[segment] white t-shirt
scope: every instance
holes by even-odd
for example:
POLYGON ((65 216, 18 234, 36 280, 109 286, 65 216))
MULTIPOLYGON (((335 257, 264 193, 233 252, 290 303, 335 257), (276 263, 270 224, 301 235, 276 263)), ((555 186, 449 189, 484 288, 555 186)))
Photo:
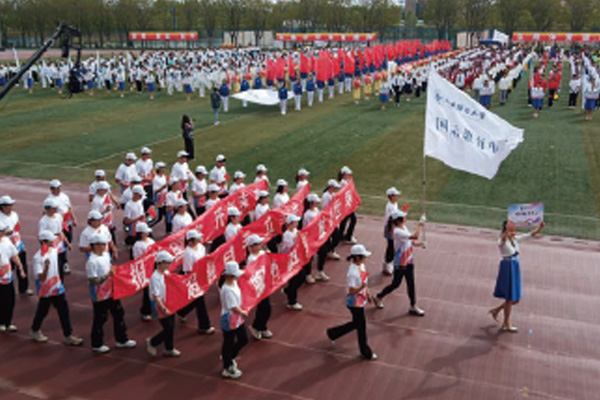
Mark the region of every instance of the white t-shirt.
POLYGON ((299 191, 305 186, 309 183, 308 180, 303 180, 305 181, 298 181, 296 185, 296 191, 299 191))
POLYGON ((64 287, 60 278, 58 266, 58 255, 56 249, 49 247, 48 250, 44 256, 41 255, 41 250, 39 250, 34 254, 33 261, 33 272, 36 277, 44 272, 46 260, 50 261, 45 281, 39 281, 38 295, 41 297, 47 297, 56 296, 64 293, 64 287))
POLYGON ((254 215, 255 220, 257 220, 259 219, 268 212, 270 208, 268 204, 257 204, 255 208, 254 215))
POLYGON ((395 203, 388 201, 386 205, 384 223, 384 225, 387 226, 387 224, 391 215, 394 211, 398 210, 398 206, 397 202, 395 203))
POLYGON ((135 164, 137 173, 142 178, 151 176, 151 175, 153 171, 153 162, 150 158, 146 160, 138 159, 135 164))
POLYGON ((280 253, 288 253, 292 248, 296 242, 297 237, 298 233, 297 229, 293 229, 295 230, 286 230, 282 236, 282 240, 280 248, 280 253))
POLYGON ((21 233, 15 229, 19 223, 19 215, 13 211, 8 215, 0 212, 0 221, 6 224, 11 232, 12 232, 10 238, 13 243, 20 251, 24 250, 24 245, 21 238, 21 233))
POLYGON ((265 254, 265 251, 263 250, 259 250, 259 251, 256 255, 252 254, 249 254, 246 261, 246 265, 248 265, 256 261, 256 259, 257 259, 264 254, 265 254))
POLYGON ((106 252, 101 255, 99 255, 92 253, 89 258, 86 264, 86 275, 88 279, 103 277, 109 274, 111 268, 111 264, 109 256, 106 252))
POLYGON ((207 199, 205 205, 206 210, 208 210, 213 206, 219 201, 218 197, 217 199, 207 199))
POLYGON ((166 196, 165 205, 168 207, 175 207, 176 204, 179 199, 183 198, 183 197, 180 191, 169 191, 166 196))
POLYGON ((319 214, 320 213, 319 209, 316 207, 308 210, 304 213, 302 222, 303 226, 304 227, 308 226, 319 214))
POLYGON ((62 192, 57 196, 56 196, 52 194, 48 195, 46 199, 52 199, 54 200, 59 204, 58 211, 61 215, 63 215, 69 211, 71 207, 70 197, 63 192, 62 192))
POLYGON ((9 254, 5 251, 0 249, 0 284, 8 284, 13 281, 13 277, 9 254))
POLYGON ((397 261, 395 258, 395 265, 406 266, 413 263, 414 259, 413 254, 413 246, 410 237, 412 234, 406 226, 402 228, 398 227, 394 228, 393 232, 394 250, 397 255, 399 251, 400 253, 397 261))
POLYGON ((98 234, 106 238, 109 242, 113 240, 112 239, 109 229, 106 226, 101 224, 97 229, 92 228, 89 224, 80 234, 79 247, 81 248, 85 248, 90 246, 90 239, 94 234, 98 234))
POLYGON ((240 307, 242 303, 241 298, 241 291, 236 281, 232 286, 225 284, 222 287, 220 291, 221 309, 221 315, 229 314, 234 307, 240 307))
POLYGON ((519 242, 530 239, 533 236, 529 233, 527 234, 516 235, 513 241, 508 240, 503 243, 501 239, 498 240, 498 244, 500 252, 502 257, 509 257, 514 255, 519 252, 519 242))
POLYGON ((154 194, 157 195, 167 190, 166 186, 167 180, 165 175, 160 176, 156 175, 153 179, 153 183, 152 185, 154 194), (159 190, 161 188, 164 187, 160 193, 159 190))
POLYGON ((127 165, 123 163, 118 167, 118 168, 115 174, 115 179, 118 181, 127 183, 131 182, 132 177, 136 175, 137 173, 135 164, 133 162, 131 165, 127 165))
POLYGON ((229 193, 232 194, 236 192, 242 188, 246 186, 245 185, 244 183, 236 184, 238 183, 233 183, 229 188, 229 193))
POLYGON ((276 209, 286 204, 289 200, 289 195, 286 193, 276 193, 273 198, 273 209, 276 209))
POLYGON ((322 208, 323 209, 327 208, 327 207, 333 200, 334 194, 329 191, 325 191, 322 196, 321 202, 322 208))
POLYGON ((206 179, 198 179, 194 177, 193 183, 192 186, 192 190, 195 196, 203 195, 206 194, 207 190, 207 184, 206 179))
POLYGON ((135 201, 131 200, 126 203, 123 217, 131 220, 135 220, 141 216, 145 216, 142 200, 135 201))
POLYGON ((165 279, 164 275, 169 273, 169 271, 165 271, 165 274, 160 273, 158 270, 155 270, 152 275, 150 280, 149 289, 151 299, 154 300, 155 297, 160 299, 164 303, 166 300, 166 288, 165 279))
POLYGON ((211 182, 217 183, 218 185, 222 184, 226 182, 226 178, 227 172, 225 167, 223 166, 219 168, 219 167, 215 166, 210 172, 209 178, 211 182))
POLYGON ((188 212, 183 213, 185 214, 176 214, 173 216, 172 225, 172 232, 174 233, 180 230, 189 225, 193 222, 192 218, 188 212))
POLYGON ((238 234, 241 229, 241 224, 237 224, 229 223, 226 228, 225 233, 225 240, 228 241, 232 238, 238 234))
POLYGON ((187 162, 181 163, 177 162, 172 166, 171 175, 171 179, 177 178, 179 181, 183 181, 187 182, 187 180, 193 177, 193 176, 190 170, 187 162))
POLYGON ((145 241, 139 240, 135 242, 132 249, 133 257, 136 258, 143 256, 147 251, 148 248, 156 242, 153 239, 148 237, 145 241))
POLYGON ((61 215, 57 211, 52 217, 46 216, 48 215, 43 215, 38 224, 39 232, 43 230, 47 230, 55 234, 58 234, 62 232, 62 227, 63 219, 61 215))
POLYGON ((198 244, 195 250, 189 246, 185 249, 183 257, 182 272, 187 273, 192 272, 195 263, 206 256, 206 252, 205 248, 202 244, 198 244))

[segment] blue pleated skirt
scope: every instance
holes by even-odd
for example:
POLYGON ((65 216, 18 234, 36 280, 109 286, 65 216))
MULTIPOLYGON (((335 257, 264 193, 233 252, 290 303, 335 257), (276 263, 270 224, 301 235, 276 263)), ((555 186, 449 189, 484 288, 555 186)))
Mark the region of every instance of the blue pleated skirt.
POLYGON ((520 263, 518 255, 503 258, 500 264, 496 285, 494 292, 494 297, 500 298, 511 301, 519 301, 522 296, 522 285, 520 269, 520 263))

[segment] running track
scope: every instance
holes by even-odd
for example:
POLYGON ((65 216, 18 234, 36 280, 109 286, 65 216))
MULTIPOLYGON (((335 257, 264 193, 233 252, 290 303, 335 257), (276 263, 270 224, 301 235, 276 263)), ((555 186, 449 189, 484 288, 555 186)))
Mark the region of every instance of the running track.
MULTIPOLYGON (((500 333, 486 310, 499 303, 491 297, 497 268, 496 231, 445 225, 427 224, 428 249, 416 251, 418 304, 428 312, 424 318, 410 317, 404 286, 386 298, 385 310, 367 309, 369 343, 380 358, 375 363, 359 360, 355 334, 339 339, 333 347, 326 339, 324 329, 350 319, 343 302, 346 261, 328 262, 325 268, 333 280, 301 288, 298 299, 306 308, 300 313, 285 310, 283 294, 273 294, 273 315, 269 326, 275 335, 270 341, 253 342, 242 351, 239 364, 245 375, 238 382, 220 379, 220 332, 213 336, 199 336, 195 331, 195 315, 175 327, 176 345, 184 354, 180 359, 152 358, 146 354, 143 339, 159 331, 157 322, 142 322, 137 311, 140 303, 139 295, 124 301, 129 336, 139 342, 134 350, 113 350, 107 355, 95 355, 90 351, 91 306, 83 273, 83 257, 73 251, 70 260, 74 273, 65 279, 74 331, 86 339, 82 348, 65 348, 56 313, 52 310, 42 327, 51 342, 37 345, 27 338, 37 299, 33 297, 18 297, 15 313, 18 334, 0 336, 0 399, 217 399, 487 399, 597 399, 600 392, 600 298, 597 293, 600 286, 600 243, 546 236, 522 246, 524 297, 512 320, 521 329, 519 334, 500 333)), ((36 250, 35 233, 47 187, 46 182, 0 177, 1 192, 16 197, 30 260, 36 250)), ((375 253, 369 261, 372 291, 379 291, 389 280, 379 274, 384 245, 380 218, 360 216, 356 237, 375 253)), ((85 223, 87 186, 64 185, 76 207, 79 223, 85 223)), ((213 324, 217 324, 219 308, 217 293, 213 287, 206 297, 213 324)), ((110 319, 105 330, 107 344, 114 346, 110 319)), ((347 255, 349 246, 340 246, 340 254, 347 255)))

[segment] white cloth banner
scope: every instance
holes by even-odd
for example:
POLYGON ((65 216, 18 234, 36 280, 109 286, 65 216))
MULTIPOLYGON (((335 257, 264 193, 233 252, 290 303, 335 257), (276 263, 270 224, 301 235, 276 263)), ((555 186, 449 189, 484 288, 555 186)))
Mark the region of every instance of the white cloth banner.
POLYGON ((523 140, 523 129, 516 128, 482 106, 465 93, 443 78, 436 71, 431 71, 429 76, 428 83, 424 151, 425 155, 438 159, 453 168, 492 179, 495 175, 501 163, 523 140))
MULTIPOLYGON (((232 97, 239 100, 268 106, 279 105, 280 101, 277 91, 269 89, 251 89, 246 91, 234 94, 232 97)), ((288 93, 288 100, 293 99, 293 94, 288 93)))

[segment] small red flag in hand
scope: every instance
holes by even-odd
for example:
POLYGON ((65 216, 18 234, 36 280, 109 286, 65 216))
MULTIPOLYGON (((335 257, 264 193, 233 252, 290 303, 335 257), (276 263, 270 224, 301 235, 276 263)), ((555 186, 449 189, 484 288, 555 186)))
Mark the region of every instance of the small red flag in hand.
POLYGON ((405 203, 402 208, 403 213, 404 212, 408 212, 407 211, 409 208, 409 204, 407 203, 405 203))

